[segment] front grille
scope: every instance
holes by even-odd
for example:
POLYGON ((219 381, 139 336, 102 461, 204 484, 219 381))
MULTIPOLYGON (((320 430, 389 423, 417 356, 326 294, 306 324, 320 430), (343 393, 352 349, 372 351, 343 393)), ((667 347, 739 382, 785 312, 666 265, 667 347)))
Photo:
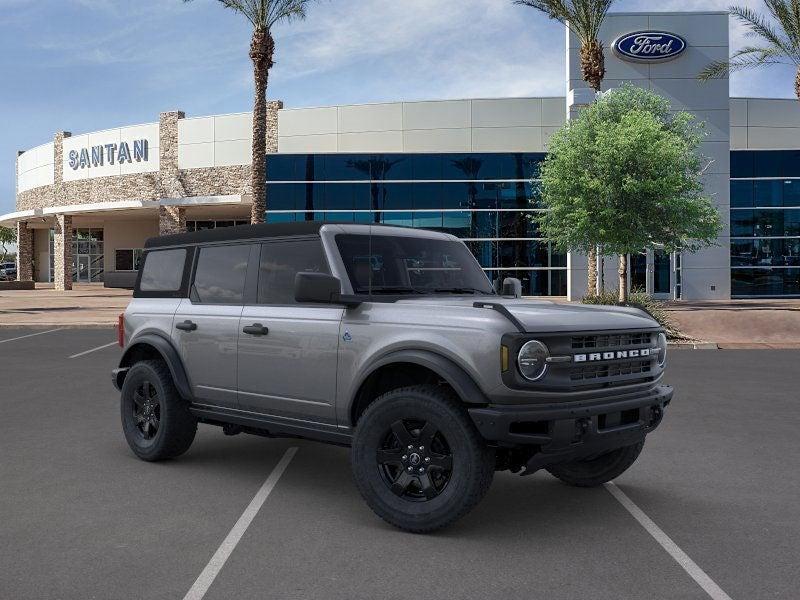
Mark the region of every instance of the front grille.
POLYGON ((652 334, 647 331, 642 333, 605 334, 577 336, 571 338, 571 348, 574 350, 583 350, 603 348, 615 348, 627 346, 645 346, 650 344, 652 334))
POLYGON ((637 360, 608 364, 602 364, 573 367, 570 370, 570 377, 571 381, 604 380, 621 376, 641 374, 647 375, 651 372, 652 360, 637 360))

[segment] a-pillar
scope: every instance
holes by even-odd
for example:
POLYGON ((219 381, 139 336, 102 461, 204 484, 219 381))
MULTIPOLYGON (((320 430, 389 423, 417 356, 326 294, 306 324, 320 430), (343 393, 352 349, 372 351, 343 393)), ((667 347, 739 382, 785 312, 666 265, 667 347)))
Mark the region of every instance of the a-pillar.
POLYGON ((56 215, 54 231, 54 279, 55 289, 61 291, 72 289, 73 282, 72 278, 73 266, 73 258, 72 254, 73 246, 73 240, 72 217, 69 215, 56 215))
POLYGON ((17 281, 33 281, 33 265, 34 249, 33 230, 29 228, 26 222, 21 221, 17 223, 17 281))
POLYGON ((168 235, 178 233, 186 232, 186 225, 185 208, 176 206, 167 206, 161 205, 159 208, 159 235, 168 235))

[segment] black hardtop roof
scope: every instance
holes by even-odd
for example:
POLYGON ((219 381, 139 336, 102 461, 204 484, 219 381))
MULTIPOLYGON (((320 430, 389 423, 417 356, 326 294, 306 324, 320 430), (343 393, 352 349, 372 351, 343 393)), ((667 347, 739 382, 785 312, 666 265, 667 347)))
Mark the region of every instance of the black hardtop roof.
POLYGON ((152 237, 145 242, 145 249, 167 247, 250 239, 316 235, 324 223, 312 221, 305 222, 262 224, 233 226, 209 229, 193 232, 152 237))

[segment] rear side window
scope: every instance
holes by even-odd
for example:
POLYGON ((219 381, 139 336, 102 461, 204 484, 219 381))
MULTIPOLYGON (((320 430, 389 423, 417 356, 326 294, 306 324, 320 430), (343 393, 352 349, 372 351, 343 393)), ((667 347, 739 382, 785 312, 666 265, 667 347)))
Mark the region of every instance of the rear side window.
POLYGON ((203 303, 216 304, 242 304, 244 293, 247 269, 250 250, 250 245, 233 245, 229 246, 214 246, 200 248, 194 280, 194 294, 197 300, 203 303))
POLYGON ((139 286, 140 290, 144 292, 178 292, 181 287, 187 250, 182 248, 177 249, 149 251, 146 255, 139 286))
POLYGON ((314 240, 297 240, 266 243, 262 245, 260 260, 258 292, 258 304, 295 304, 294 289, 295 276, 299 272, 330 273, 320 239, 314 240))

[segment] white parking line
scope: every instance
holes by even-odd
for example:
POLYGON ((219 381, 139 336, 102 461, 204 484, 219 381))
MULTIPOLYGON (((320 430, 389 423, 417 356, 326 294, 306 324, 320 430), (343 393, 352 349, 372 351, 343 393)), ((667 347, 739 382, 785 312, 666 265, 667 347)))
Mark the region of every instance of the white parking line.
POLYGON ((2 340, 0 340, 0 344, 14 341, 27 338, 46 334, 62 330, 64 328, 60 328, 56 329, 50 330, 29 334, 13 338, 2 340))
POLYGON ((612 482, 604 484, 606 488, 612 495, 672 557, 713 600, 731 600, 730 596, 726 593, 662 530, 621 490, 612 482))
POLYGON ((119 342, 115 341, 89 350, 87 350, 70 356, 67 358, 72 359, 83 356, 96 351, 118 344, 119 342))
POLYGON ((262 485, 238 520, 184 598, 184 600, 201 600, 204 596, 265 501, 297 451, 298 447, 289 447, 286 452, 262 485))

